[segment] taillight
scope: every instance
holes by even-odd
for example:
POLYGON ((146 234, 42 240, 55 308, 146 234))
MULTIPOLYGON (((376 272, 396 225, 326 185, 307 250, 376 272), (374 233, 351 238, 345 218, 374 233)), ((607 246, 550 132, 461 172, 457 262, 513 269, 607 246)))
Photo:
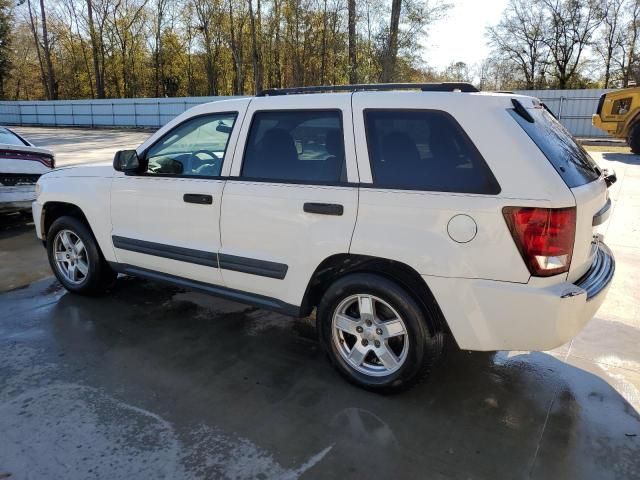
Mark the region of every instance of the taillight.
POLYGON ((53 169, 55 166, 55 161, 53 156, 44 154, 28 152, 23 152, 15 150, 0 150, 0 158, 8 158, 14 160, 22 160, 37 161, 48 167, 53 169))
POLYGON ((570 266, 575 238, 576 222, 576 211, 575 207, 557 209, 525 207, 505 207, 502 212, 514 240, 530 272, 534 276, 545 277, 567 272, 570 266))

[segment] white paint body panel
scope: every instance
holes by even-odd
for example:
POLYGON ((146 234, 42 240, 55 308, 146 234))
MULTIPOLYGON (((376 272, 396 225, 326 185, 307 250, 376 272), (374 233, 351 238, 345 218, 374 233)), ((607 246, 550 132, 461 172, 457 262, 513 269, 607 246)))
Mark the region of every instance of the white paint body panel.
MULTIPOLYGON (((217 254, 220 244, 219 224, 220 206, 224 181, 200 179, 129 176, 118 174, 113 179, 111 198, 112 235, 173 246, 211 252, 213 259, 217 254), (211 205, 184 203, 183 196, 188 193, 212 195, 213 201, 211 205)), ((220 269, 201 265, 115 248, 117 262, 210 283, 221 284, 220 269)))
MULTIPOLYGON (((354 186, 323 186, 236 180, 231 180, 226 183, 223 198, 221 224, 222 244, 221 253, 287 264, 288 270, 284 280, 264 277, 223 269, 222 274, 225 286, 277 298, 289 304, 300 305, 307 286, 314 271, 323 260, 334 254, 347 253, 355 224, 358 206, 358 188, 354 186), (303 212, 304 202, 332 203, 342 205, 345 212, 340 216, 329 216, 303 212)), ((275 101, 271 98, 257 98, 251 102, 240 133, 239 146, 235 152, 232 169, 232 177, 239 177, 244 150, 241 146, 247 138, 253 112, 274 109, 338 109, 342 111, 346 161, 348 180, 354 183, 358 181, 351 121, 351 95, 325 96, 310 95, 279 98, 275 101)))
POLYGON ((49 202, 62 202, 74 205, 81 209, 87 219, 105 258, 108 261, 116 261, 115 255, 111 239, 111 220, 110 215, 111 185, 114 169, 110 166, 102 166, 98 164, 87 165, 87 166, 57 169, 48 174, 41 176, 38 182, 41 192, 33 206, 34 222, 38 227, 37 233, 42 240, 44 232, 40 231, 42 208, 49 202))
POLYGON ((597 228, 593 226, 593 216, 606 204, 608 197, 608 191, 603 177, 593 182, 571 189, 572 192, 576 199, 577 210, 576 213, 576 236, 570 269, 568 277, 569 281, 575 281, 582 277, 588 269, 592 262, 596 251, 597 245, 593 242, 594 236, 597 232, 597 228))
POLYGON ((14 159, 8 158, 2 158, 0 161, 0 173, 27 174, 43 174, 52 170, 40 162, 35 160, 14 159))

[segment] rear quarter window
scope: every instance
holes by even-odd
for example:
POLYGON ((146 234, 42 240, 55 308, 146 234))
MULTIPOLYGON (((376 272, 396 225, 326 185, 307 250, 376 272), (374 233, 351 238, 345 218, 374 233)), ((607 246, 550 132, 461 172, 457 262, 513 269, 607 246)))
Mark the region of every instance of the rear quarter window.
POLYGON ((374 187, 431 191, 482 194, 497 194, 501 191, 498 183, 479 152, 457 121, 447 112, 436 110, 415 110, 369 109, 364 112, 365 118, 366 134, 374 187))
POLYGON ((522 128, 550 162, 569 188, 573 188, 589 183, 599 178, 601 172, 597 165, 582 146, 578 144, 566 128, 545 110, 536 108, 537 109, 526 109, 534 121, 530 123, 513 109, 509 109, 509 113, 522 128))

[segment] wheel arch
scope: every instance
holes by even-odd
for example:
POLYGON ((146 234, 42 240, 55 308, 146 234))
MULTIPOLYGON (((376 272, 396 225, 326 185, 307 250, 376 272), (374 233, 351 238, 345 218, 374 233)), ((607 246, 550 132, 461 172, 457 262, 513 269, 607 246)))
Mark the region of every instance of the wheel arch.
POLYGON ((422 276, 413 268, 405 263, 390 259, 364 255, 343 253, 330 256, 323 260, 315 270, 307 286, 300 309, 302 316, 309 315, 318 304, 331 283, 346 275, 353 273, 372 273, 380 275, 397 283, 405 289, 418 303, 428 323, 428 327, 432 335, 439 332, 446 333, 450 332, 445 318, 434 295, 422 276))
POLYGON ((45 239, 49 230, 54 221, 63 216, 70 216, 76 218, 81 221, 87 226, 94 237, 93 231, 87 218, 81 208, 74 204, 66 202, 52 201, 44 203, 40 220, 41 230, 43 239, 45 239))
POLYGON ((632 131, 640 122, 640 108, 636 108, 635 110, 624 123, 622 134, 622 137, 626 139, 628 138, 632 131))

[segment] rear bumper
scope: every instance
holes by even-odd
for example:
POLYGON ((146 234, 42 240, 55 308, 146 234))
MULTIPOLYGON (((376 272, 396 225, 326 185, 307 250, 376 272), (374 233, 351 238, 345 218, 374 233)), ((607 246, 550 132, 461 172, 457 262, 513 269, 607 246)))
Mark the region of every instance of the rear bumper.
POLYGON ((536 287, 532 285, 476 279, 453 279, 425 276, 426 281, 437 300, 460 348, 471 350, 516 350, 539 351, 553 349, 565 343, 575 336, 594 315, 604 300, 615 271, 615 260, 609 248, 601 244, 593 263, 588 272, 575 284, 566 282, 544 287, 536 287))
POLYGON ((30 210, 32 201, 36 198, 35 189, 35 185, 18 185, 14 186, 0 186, 0 212, 4 213, 25 210, 30 210))
POLYGON ((602 294, 603 290, 607 289, 615 273, 615 259, 610 249, 605 244, 600 243, 594 260, 590 268, 584 276, 574 284, 580 289, 586 292, 587 302, 591 301, 602 294))

